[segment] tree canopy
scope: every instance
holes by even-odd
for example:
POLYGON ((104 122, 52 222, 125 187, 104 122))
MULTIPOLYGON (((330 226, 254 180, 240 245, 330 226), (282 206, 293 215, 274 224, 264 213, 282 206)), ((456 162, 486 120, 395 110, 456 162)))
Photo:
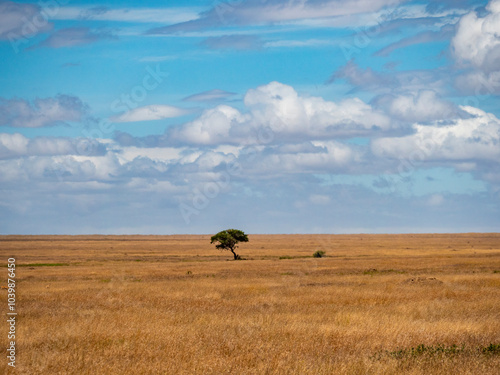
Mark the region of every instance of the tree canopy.
POLYGON ((240 242, 249 242, 247 235, 243 231, 235 229, 228 229, 218 233, 211 237, 211 244, 216 243, 216 248, 222 250, 227 250, 231 251, 233 255, 235 260, 241 259, 239 255, 235 253, 235 249, 239 246, 236 245, 240 242))

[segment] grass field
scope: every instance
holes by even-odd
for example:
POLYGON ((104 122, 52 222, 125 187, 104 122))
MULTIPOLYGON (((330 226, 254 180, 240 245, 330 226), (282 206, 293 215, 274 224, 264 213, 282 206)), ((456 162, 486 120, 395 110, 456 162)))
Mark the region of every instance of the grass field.
MULTIPOLYGON (((205 236, 0 236, 1 286, 7 285, 7 258, 15 257, 17 286, 16 369, 9 369, 5 354, 0 361, 0 373, 33 374, 444 374, 500 374, 500 234, 454 234, 450 235, 249 235, 250 242, 242 245, 237 252, 246 260, 234 261, 230 252, 218 252, 205 236), (326 258, 313 258, 312 254, 318 250, 326 251, 326 258)), ((0 341, 7 347, 8 323, 3 318, 0 327, 0 341)), ((1 289, 0 311, 7 312, 7 290, 1 289)))

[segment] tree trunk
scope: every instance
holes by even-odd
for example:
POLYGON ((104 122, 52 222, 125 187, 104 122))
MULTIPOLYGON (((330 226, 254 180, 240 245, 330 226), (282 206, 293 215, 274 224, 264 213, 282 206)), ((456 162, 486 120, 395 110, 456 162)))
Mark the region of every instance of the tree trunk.
POLYGON ((230 250, 233 254, 234 258, 234 260, 238 260, 239 257, 238 256, 235 252, 234 249, 231 248, 230 250))

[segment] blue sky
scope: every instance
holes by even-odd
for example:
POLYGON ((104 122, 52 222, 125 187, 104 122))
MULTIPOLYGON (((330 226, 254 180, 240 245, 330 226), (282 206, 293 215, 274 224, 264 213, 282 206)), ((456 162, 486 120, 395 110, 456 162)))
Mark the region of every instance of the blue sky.
POLYGON ((309 0, 157 1, 0 1, 0 234, 67 234, 100 233, 133 234, 213 233, 233 226, 250 233, 387 233, 499 231, 500 220, 500 1, 309 0))

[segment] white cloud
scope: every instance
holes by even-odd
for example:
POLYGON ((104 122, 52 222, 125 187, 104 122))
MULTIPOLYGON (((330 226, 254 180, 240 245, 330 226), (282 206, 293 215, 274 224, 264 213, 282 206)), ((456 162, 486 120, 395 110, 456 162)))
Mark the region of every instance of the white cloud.
POLYGON ((27 150, 27 146, 30 140, 20 134, 16 133, 17 134, 12 134, 0 133, 0 158, 3 158, 13 156, 21 155, 25 154, 27 150))
POLYGON ((500 0, 491 0, 486 9, 488 12, 487 16, 481 17, 474 11, 463 16, 458 24, 457 32, 451 42, 451 46, 455 57, 460 64, 464 65, 468 65, 472 67, 472 72, 468 72, 458 77, 456 82, 458 87, 465 92, 473 92, 477 95, 486 95, 500 93, 500 66, 498 62, 500 58, 500 0))
POLYGON ((97 140, 82 138, 43 137, 39 137, 31 139, 24 136, 18 133, 12 134, 0 133, 0 159, 6 159, 29 156, 60 155, 100 155, 104 153, 106 149, 105 145, 97 140))
POLYGON ((249 0, 238 4, 215 3, 211 10, 201 13, 198 19, 167 26, 155 28, 147 33, 152 34, 169 34, 179 32, 190 32, 207 29, 219 24, 244 25, 253 25, 267 23, 300 23, 313 22, 317 20, 324 20, 330 18, 333 24, 352 25, 354 16, 370 14, 370 21, 376 22, 376 17, 372 17, 372 14, 384 8, 400 4, 402 0, 353 0, 348 2, 339 0, 297 0, 284 2, 280 0, 267 0, 263 2, 259 0, 249 0))
POLYGON ((207 110, 197 119, 169 132, 169 139, 196 144, 211 144, 222 143, 231 141, 230 132, 233 127, 240 125, 245 121, 245 117, 236 109, 226 105, 220 105, 212 109, 207 110))
POLYGON ((471 116, 467 118, 453 120, 452 125, 447 125, 436 122, 432 125, 425 125, 415 124, 413 128, 415 133, 406 137, 383 138, 372 140, 372 150, 377 157, 400 159, 407 159, 413 161, 462 161, 479 160, 496 162, 500 161, 500 120, 493 115, 476 108, 464 106, 460 108, 471 116))
POLYGON ((362 152, 342 143, 334 141, 315 141, 311 143, 313 148, 308 150, 304 149, 294 152, 291 148, 270 146, 264 148, 257 157, 252 157, 248 160, 244 157, 240 158, 246 174, 254 176, 276 176, 294 174, 308 174, 324 172, 335 172, 349 170, 353 169, 362 159, 362 152))
POLYGON ((274 22, 333 17, 374 12, 384 7, 399 4, 400 0, 354 0, 349 2, 334 0, 327 1, 293 1, 286 3, 275 1, 268 2, 264 5, 254 2, 254 6, 243 7, 239 13, 242 19, 252 20, 262 22, 274 22))
POLYGON ((87 111, 87 106, 77 97, 66 95, 60 95, 54 98, 35 99, 33 104, 21 99, 12 99, 8 100, 0 98, 0 126, 4 125, 14 127, 19 127, 32 128, 57 125, 69 121, 80 121, 87 111))
POLYGON ((500 44, 500 0, 492 0, 486 8, 490 13, 484 17, 479 17, 474 11, 467 14, 462 17, 458 25, 457 32, 452 41, 452 46, 455 56, 459 61, 470 62, 476 67, 490 69, 499 70, 498 59, 493 59, 491 55, 493 53, 498 57, 500 44), (493 66, 485 66, 485 65, 496 64, 493 66))
POLYGON ((169 24, 174 23, 184 22, 198 18, 198 14, 201 9, 184 7, 178 8, 124 8, 112 9, 105 7, 64 7, 55 15, 54 19, 63 20, 74 20, 85 19, 103 21, 128 22, 139 23, 165 23, 169 24))
POLYGON ((148 148, 130 147, 116 147, 115 151, 116 151, 118 159, 122 164, 129 162, 139 157, 147 158, 156 161, 169 162, 178 160, 182 158, 182 154, 185 150, 185 148, 161 147, 148 148))
POLYGON ((350 135, 372 131, 376 128, 386 130, 391 127, 389 118, 382 113, 375 110, 358 98, 346 99, 337 104, 318 97, 302 97, 290 86, 275 82, 248 91, 244 100, 245 104, 250 110, 254 122, 269 126, 272 131, 284 134, 306 134, 311 137, 320 137, 330 135, 350 135))
POLYGON ((47 21, 49 15, 42 13, 37 5, 29 4, 21 4, 9 1, 2 1, 0 4, 0 39, 15 41, 17 39, 30 37, 49 30, 52 28, 52 24, 47 21))
POLYGON ((472 92, 476 96, 487 95, 491 95, 500 93, 500 70, 495 72, 487 73, 477 70, 471 72, 465 73, 457 77, 456 82, 457 87, 464 92, 472 92))
POLYGON ((179 117, 188 114, 189 110, 167 105, 150 105, 136 108, 117 116, 111 117, 110 120, 118 123, 129 122, 148 121, 159 120, 167 118, 179 117))
POLYGON ((330 102, 318 97, 309 97, 301 96, 290 86, 276 82, 272 82, 248 91, 244 98, 244 103, 248 112, 243 114, 236 109, 226 105, 221 105, 206 111, 197 119, 178 128, 171 129, 166 133, 169 140, 195 144, 216 144, 227 143, 245 144, 266 143, 261 139, 268 137, 267 141, 273 138, 315 139, 330 138, 342 136, 367 135, 377 131, 391 129, 391 120, 384 114, 357 98, 343 100, 339 103, 330 102))
POLYGON ((421 90, 417 92, 413 92, 397 95, 386 95, 377 99, 377 105, 383 107, 394 118, 410 122, 423 122, 441 119, 447 119, 457 114, 457 110, 453 104, 444 100, 433 90, 421 90))

